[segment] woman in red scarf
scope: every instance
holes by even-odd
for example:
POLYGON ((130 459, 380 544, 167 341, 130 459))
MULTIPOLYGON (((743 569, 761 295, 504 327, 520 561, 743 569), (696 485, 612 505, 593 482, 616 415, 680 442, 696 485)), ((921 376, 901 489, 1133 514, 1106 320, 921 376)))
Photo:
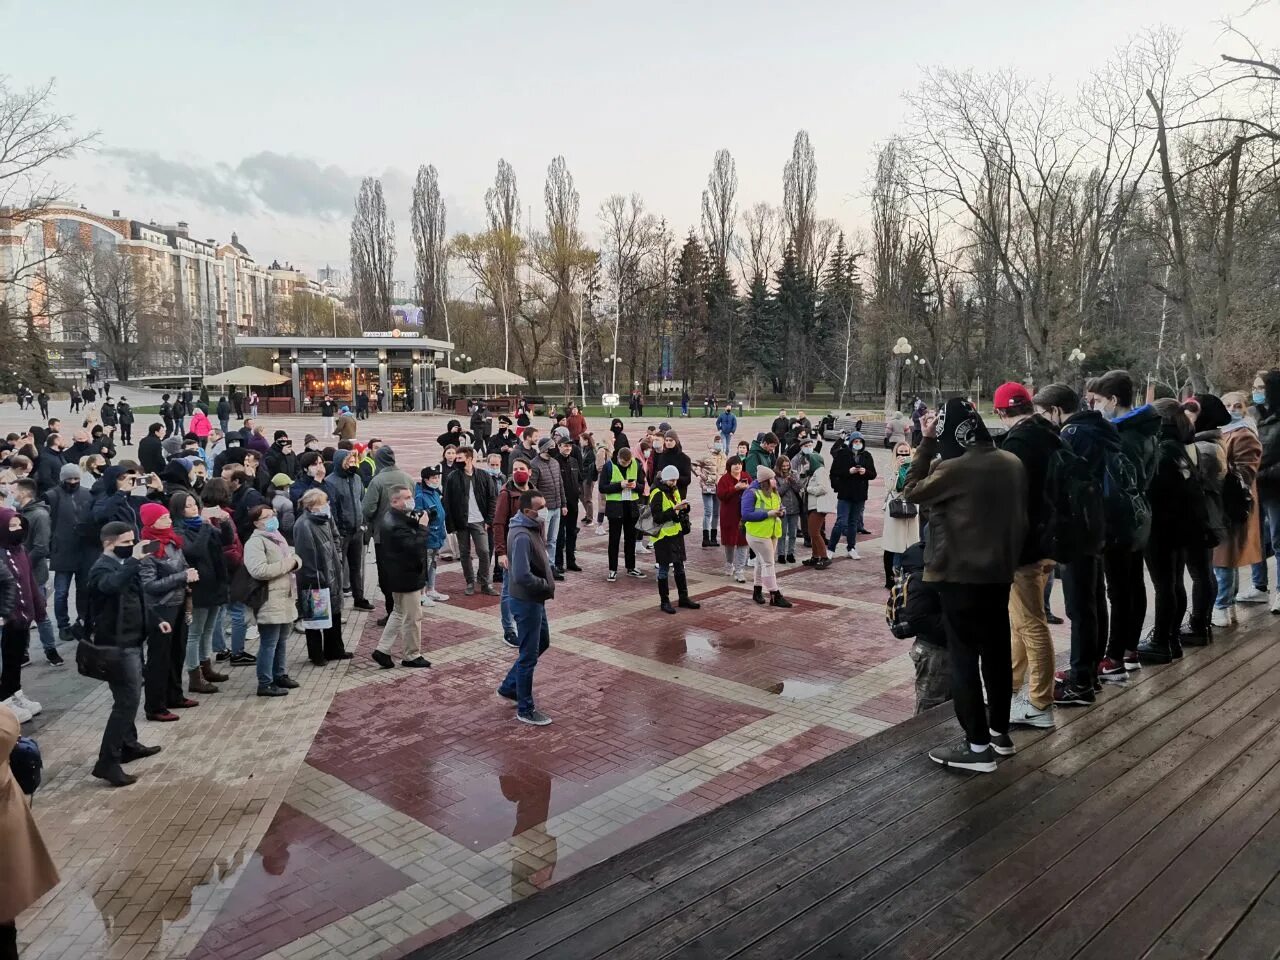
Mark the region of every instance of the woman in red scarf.
POLYGON ((150 502, 141 505, 142 542, 147 544, 140 567, 140 578, 149 610, 154 616, 148 620, 147 654, 144 674, 145 713, 148 720, 170 722, 179 719, 170 709, 192 707, 199 703, 184 696, 181 679, 186 650, 187 628, 188 584, 198 581, 198 571, 189 567, 183 553, 183 539, 174 529, 171 515, 162 504, 150 502), (171 633, 160 632, 161 622, 171 626, 171 633))

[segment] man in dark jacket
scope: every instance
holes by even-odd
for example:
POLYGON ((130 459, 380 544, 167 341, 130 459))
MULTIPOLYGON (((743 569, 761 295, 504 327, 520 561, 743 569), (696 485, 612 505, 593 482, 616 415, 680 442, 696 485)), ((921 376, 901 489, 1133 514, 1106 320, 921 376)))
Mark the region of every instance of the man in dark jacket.
MULTIPOLYGON (((1147 607, 1144 555, 1146 540, 1139 544, 1109 548, 1104 554, 1105 579, 1111 603, 1110 635, 1105 656, 1100 666, 1101 679, 1113 681, 1124 679, 1126 671, 1141 668, 1137 650, 1147 607)), ((1114 370, 1102 375, 1093 386, 1093 391, 1100 399, 1096 407, 1117 429, 1122 450, 1134 466, 1140 491, 1147 497, 1156 471, 1156 459, 1161 421, 1159 416, 1148 403, 1134 409, 1134 383, 1128 371, 1114 370)))
POLYGON ((512 421, 510 417, 503 415, 498 418, 499 428, 497 432, 487 439, 486 449, 488 453, 499 453, 502 457, 502 470, 505 476, 511 473, 512 454, 521 442, 512 429, 512 421))
POLYGON ((777 437, 782 438, 786 436, 792 428, 793 421, 789 418, 785 409, 780 409, 779 414, 774 420, 771 425, 770 431, 777 437))
POLYGON ((50 565, 54 573, 54 613, 60 637, 64 642, 75 639, 75 634, 82 632, 87 613, 87 597, 86 578, 96 556, 91 545, 97 541, 97 527, 93 520, 91 493, 82 488, 79 467, 68 463, 61 471, 59 485, 45 494, 50 512, 50 565), (73 579, 76 587, 77 620, 74 633, 68 612, 68 598, 73 579))
POLYGON ((998 446, 1021 460, 1027 477, 1027 532, 1011 590, 1010 605, 1013 681, 1012 725, 1046 728, 1053 727, 1054 651, 1045 609, 1044 590, 1056 562, 1045 554, 1046 533, 1050 517, 1045 491, 1050 459, 1064 446, 1052 424, 1035 412, 1030 392, 1021 383, 1007 382, 996 389, 993 400, 997 416, 1008 429, 998 446), (1021 692, 1025 679, 1029 690, 1024 697, 1021 692))
POLYGON ((489 415, 485 405, 482 401, 477 403, 471 415, 469 424, 474 443, 481 448, 485 447, 491 428, 489 415))
POLYGON ((955 398, 947 401, 942 418, 930 412, 922 419, 923 440, 913 459, 904 487, 905 498, 928 509, 924 579, 939 591, 952 666, 952 697, 966 738, 955 747, 937 747, 928 754, 939 765, 975 772, 994 773, 996 754, 1011 755, 1015 749, 1008 735, 1012 679, 1010 654, 1009 591, 1027 533, 1026 471, 1016 456, 996 449, 979 413, 966 400, 955 398), (984 707, 984 683, 988 702, 984 707))
POLYGON ((119 426, 121 444, 132 445, 132 429, 135 417, 131 407, 126 398, 121 397, 116 406, 117 422, 119 426))
POLYGON ((39 490, 42 496, 59 483, 60 470, 67 462, 64 452, 68 444, 60 433, 50 433, 44 447, 40 450, 35 467, 35 477, 39 490))
POLYGON ((38 634, 46 659, 51 665, 58 666, 64 662, 57 650, 47 602, 47 589, 51 543, 51 523, 49 509, 45 503, 37 499, 37 485, 29 477, 16 480, 13 486, 15 505, 26 525, 25 547, 28 555, 33 586, 38 591, 43 602, 44 614, 36 623, 38 634))
MULTIPOLYGON (((144 545, 137 543, 134 529, 126 524, 108 523, 100 530, 101 551, 87 575, 89 626, 95 645, 110 648, 108 684, 114 699, 100 746, 99 758, 91 774, 115 787, 127 786, 137 781, 137 777, 126 773, 122 765, 160 752, 160 746, 142 746, 137 737, 136 716, 141 699, 142 681, 141 647, 147 633, 149 619, 140 581, 140 563, 144 545)), ((158 626, 161 633, 172 633, 172 626, 163 620, 158 626)))
POLYGON ((454 419, 447 422, 447 427, 445 432, 438 436, 437 441, 441 448, 452 445, 459 448, 465 445, 469 446, 475 444, 472 435, 464 431, 459 420, 454 419))
POLYGON ((519 514, 512 518, 507 538, 507 574, 504 578, 504 588, 509 590, 517 631, 519 655, 498 690, 499 695, 516 703, 518 721, 532 725, 549 725, 552 719, 534 707, 533 678, 538 659, 550 644, 545 604, 554 597, 554 584, 542 525, 538 518, 547 501, 534 489, 521 493, 519 514))
POLYGON ((870 481, 875 479, 877 474, 874 458, 865 448, 865 440, 861 433, 854 431, 844 440, 837 442, 832 449, 833 462, 830 471, 831 484, 837 495, 837 516, 827 544, 829 554, 836 552, 842 533, 847 537, 847 555, 852 559, 860 559, 856 546, 856 538, 862 527, 870 481))
POLYGON ((559 529, 555 549, 555 569, 581 572, 582 568, 576 562, 576 549, 581 501, 581 489, 583 466, 579 448, 567 434, 562 432, 557 436, 555 458, 560 467, 566 513, 559 529))
POLYGON ((254 523, 250 516, 255 507, 266 503, 265 498, 253 485, 243 466, 239 464, 230 464, 222 471, 222 479, 227 481, 231 494, 231 511, 241 542, 247 542, 254 529, 254 523))
POLYGON ((413 494, 410 486, 396 485, 388 490, 389 501, 388 508, 378 519, 379 553, 380 576, 393 599, 393 607, 372 658, 383 669, 394 667, 394 661, 390 654, 397 638, 401 638, 402 667, 425 668, 431 665, 421 654, 421 591, 426 581, 427 567, 427 529, 431 522, 426 512, 413 516, 413 494))
MULTIPOLYGON (((1272 369, 1258 375, 1253 384, 1252 401, 1259 414, 1257 432, 1262 451, 1257 478, 1257 491, 1259 502, 1255 507, 1256 515, 1269 531, 1273 548, 1280 540, 1280 369, 1272 369)), ((1271 614, 1280 614, 1280 569, 1269 601, 1271 614)), ((1258 568, 1255 564, 1255 584, 1260 584, 1265 594, 1266 561, 1264 556, 1261 568, 1261 580, 1256 579, 1258 568)), ((1253 516, 1248 522, 1256 522, 1253 516)))
POLYGON ((229 431, 229 423, 231 412, 231 405, 225 396, 220 396, 215 408, 215 413, 218 420, 220 428, 225 436, 229 431))
MULTIPOLYGON (((545 437, 538 441, 538 454, 530 463, 533 486, 541 493, 547 504, 547 527, 545 534, 549 547, 557 542, 558 535, 567 513, 563 478, 558 461, 555 457, 556 443, 552 437, 545 437)), ((553 579, 562 580, 564 575, 561 569, 553 565, 553 579)))
POLYGON ((524 428, 519 438, 519 444, 511 451, 511 462, 522 461, 529 464, 532 472, 533 464, 538 455, 538 446, 539 432, 537 427, 529 426, 524 428))
POLYGON ((152 423, 148 428, 147 435, 139 442, 137 451, 140 464, 144 472, 160 474, 163 470, 165 460, 163 452, 161 432, 165 429, 162 423, 152 423))
POLYGON ((271 448, 267 453, 265 461, 266 469, 269 475, 283 473, 292 479, 297 476, 297 457, 293 450, 293 444, 286 431, 276 430, 271 448))
POLYGON ((331 462, 331 469, 323 484, 328 493, 339 540, 338 549, 344 563, 344 585, 352 594, 354 608, 364 610, 372 610, 373 606, 366 597, 364 589, 364 565, 365 547, 362 509, 365 486, 358 469, 354 451, 339 449, 331 462))
POLYGON ((511 478, 497 493, 492 527, 494 552, 498 564, 503 570, 500 611, 505 641, 512 646, 518 646, 518 642, 506 573, 508 566, 506 542, 510 522, 519 512, 520 497, 523 493, 532 489, 530 465, 518 461, 514 466, 511 478))
POLYGON ((474 594, 476 585, 476 572, 472 563, 472 549, 474 545, 481 592, 487 595, 498 595, 491 582, 492 567, 488 543, 488 531, 494 516, 494 487, 487 477, 475 469, 475 451, 465 446, 460 452, 458 461, 462 468, 453 470, 444 481, 443 500, 447 530, 456 535, 462 567, 466 583, 465 593, 469 596, 474 594))

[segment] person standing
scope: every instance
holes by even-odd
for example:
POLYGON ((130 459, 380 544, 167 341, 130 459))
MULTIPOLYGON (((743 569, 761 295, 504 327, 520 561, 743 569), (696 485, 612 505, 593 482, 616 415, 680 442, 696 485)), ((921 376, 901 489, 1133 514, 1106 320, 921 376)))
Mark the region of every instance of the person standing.
MULTIPOLYGON (((546 502, 547 518, 546 536, 548 545, 556 544, 560 527, 568 511, 565 505, 565 495, 563 478, 559 463, 552 454, 556 445, 552 438, 548 437, 538 441, 538 454, 531 463, 532 481, 533 485, 542 495, 546 502)), ((553 580, 564 580, 564 573, 553 565, 552 570, 553 580)))
MULTIPOLYGON (((436 590, 436 579, 440 551, 446 542, 447 536, 442 488, 441 470, 439 466, 431 465, 422 468, 420 481, 414 491, 414 509, 426 515, 429 521, 427 529, 426 580, 420 605, 430 607, 436 603, 447 602, 450 597, 436 590)), ((496 519, 494 529, 496 538, 496 519)), ((504 628, 506 623, 504 610, 504 628)))
POLYGON ((1257 475, 1262 456, 1262 447, 1257 433, 1247 418, 1248 399, 1241 391, 1224 394, 1222 401, 1228 412, 1229 421, 1221 430, 1221 439, 1226 455, 1228 474, 1233 474, 1242 489, 1249 494, 1248 502, 1252 507, 1245 519, 1229 524, 1225 541, 1214 549, 1213 560, 1217 592, 1211 623, 1213 627, 1225 628, 1236 622, 1235 604, 1244 599, 1248 602, 1266 601, 1267 597, 1265 587, 1260 590, 1251 583, 1251 594, 1239 592, 1239 568, 1246 566, 1266 572, 1265 559, 1262 547, 1262 506, 1259 494, 1257 475))
POLYGON ((491 561, 488 543, 488 532, 494 517, 494 490, 488 479, 475 470, 475 450, 469 446, 460 450, 461 469, 455 469, 445 481, 443 494, 446 527, 449 532, 456 534, 462 568, 466 580, 465 595, 470 596, 475 594, 477 571, 482 594, 498 595, 491 582, 491 561), (471 562, 474 548, 476 566, 471 562))
MULTIPOLYGON (((43 595, 35 587, 30 559, 23 544, 26 536, 26 523, 16 511, 0 506, 0 561, 6 568, 4 579, 14 586, 13 602, 0 604, 0 609, 7 610, 0 628, 0 702, 14 710, 24 721, 39 714, 43 708, 41 704, 26 697, 22 689, 22 668, 27 656, 30 626, 45 618, 43 595)), ((10 593, 6 585, 2 593, 10 593)))
POLYGON ((297 613, 297 595, 294 573, 301 567, 301 561, 279 531, 279 522, 270 506, 260 502, 249 511, 248 519, 252 533, 244 545, 244 566, 250 577, 266 583, 266 595, 261 605, 253 614, 259 630, 259 651, 257 657, 257 695, 261 697, 282 697, 300 685, 288 675, 286 642, 297 613))
POLYGON ((539 519, 546 509, 546 500, 536 489, 521 492, 518 513, 512 518, 506 543, 508 564, 503 586, 509 591, 517 632, 518 656, 498 689, 499 696, 517 703, 517 721, 542 727, 551 723, 551 718, 536 708, 533 695, 533 677, 538 660, 550 645, 549 626, 545 606, 554 597, 555 589, 543 525, 539 519))
POLYGON ((519 646, 509 585, 509 559, 507 553, 507 538, 510 524, 519 512, 521 495, 532 489, 530 468, 528 462, 516 461, 513 466, 511 479, 499 490, 496 500, 493 528, 495 553, 499 567, 503 570, 500 613, 505 642, 514 647, 519 646))
POLYGON ((835 554, 843 533, 847 540, 847 555, 852 559, 860 559, 856 546, 857 533, 862 527, 869 484, 877 475, 874 458, 865 448, 865 440, 860 432, 855 431, 833 447, 833 462, 830 473, 830 481, 838 497, 837 514, 827 546, 829 553, 835 554))
POLYGON ((653 539, 660 607, 664 613, 675 614, 676 610, 670 602, 668 577, 673 573, 678 593, 678 606, 689 609, 699 609, 700 605, 690 599, 685 571, 685 546, 684 539, 689 527, 689 503, 679 489, 679 469, 670 464, 662 468, 649 498, 652 517, 659 528, 653 539))
POLYGON ((214 694, 220 691, 214 684, 227 681, 230 677, 215 670, 212 663, 214 634, 220 623, 223 609, 229 600, 229 577, 224 550, 232 544, 233 533, 231 525, 216 526, 202 515, 200 500, 192 494, 179 492, 170 498, 170 512, 175 528, 180 528, 183 555, 189 568, 196 572, 197 579, 190 583, 190 607, 184 661, 189 693, 214 694))
POLYGON ((142 541, 147 548, 142 557, 139 574, 146 603, 154 615, 148 636, 145 675, 145 713, 148 721, 171 722, 180 719, 170 709, 196 707, 198 703, 182 694, 181 673, 187 650, 187 629, 186 606, 188 587, 200 578, 197 570, 189 566, 183 552, 184 542, 174 529, 172 516, 161 503, 148 502, 141 505, 142 541))
POLYGON ((904 440, 894 447, 894 469, 886 485, 886 490, 883 525, 883 558, 886 589, 892 589, 895 571, 900 569, 902 554, 920 541, 920 531, 918 509, 910 510, 911 516, 895 517, 891 506, 895 502, 905 503, 902 497, 912 458, 911 447, 904 440))
POLYGON ((49 416, 48 407, 50 398, 46 389, 42 386, 36 398, 37 399, 42 419, 47 420, 49 416))
POLYGON ((1026 470, 1016 456, 996 448, 979 413, 965 399, 953 398, 946 403, 942 416, 927 411, 922 419, 922 441, 909 470, 905 491, 907 499, 928 510, 924 580, 939 592, 952 668, 952 697, 966 740, 953 747, 936 747, 928 753, 931 759, 944 767, 987 774, 996 771, 995 755, 1013 755, 1015 748, 1009 732, 1012 679, 1009 614, 1009 592, 1025 539, 1028 519, 1026 470))
POLYGON ((782 520, 782 536, 779 542, 778 564, 792 564, 796 562, 794 551, 796 542, 804 516, 804 492, 805 482, 793 468, 790 458, 781 454, 777 460, 775 477, 777 488, 782 500, 783 513, 782 520))
POLYGON ((619 542, 625 542, 625 570, 628 576, 643 578, 645 574, 637 569, 635 559, 639 498, 643 495, 644 483, 639 466, 629 446, 623 446, 615 452, 602 471, 599 483, 599 490, 605 502, 605 512, 609 527, 608 556, 609 571, 607 577, 608 582, 615 582, 617 577, 619 542))
POLYGON ((813 442, 811 438, 801 446, 799 471, 806 476, 804 489, 811 556, 801 563, 816 569, 825 569, 831 565, 831 560, 827 552, 825 537, 825 525, 827 517, 838 510, 838 501, 822 456, 815 451, 813 442))
POLYGON ((743 493, 750 487, 751 478, 745 475, 741 456, 733 455, 726 460, 725 473, 717 480, 716 495, 720 505, 719 519, 721 539, 725 557, 725 575, 732 575, 737 583, 745 583, 744 571, 747 559, 747 540, 741 524, 741 501, 743 493))
POLYGON ((737 419, 733 412, 732 404, 726 403, 723 412, 716 418, 716 428, 721 437, 724 449, 727 452, 733 449, 733 437, 737 429, 737 419))
POLYGON ((73 384, 69 391, 70 411, 74 413, 79 412, 82 402, 82 395, 77 385, 73 384))
POLYGON ((413 516, 413 493, 409 485, 393 485, 387 491, 388 507, 379 518, 377 531, 381 548, 378 563, 380 576, 393 597, 393 607, 372 658, 384 670, 395 666, 391 653, 397 639, 401 641, 401 666, 411 668, 428 668, 431 664, 421 653, 421 591, 426 582, 427 544, 426 533, 431 521, 426 513, 413 516))
POLYGON ((301 564, 298 574, 298 590, 329 590, 331 621, 329 628, 304 630, 309 659, 314 665, 323 666, 334 660, 350 659, 353 655, 346 651, 342 636, 341 609, 342 560, 339 544, 340 538, 333 521, 329 499, 324 490, 313 489, 306 492, 299 501, 299 512, 294 529, 294 548, 301 564))
POLYGON ((558 428, 555 435, 556 445, 554 458, 560 469, 565 507, 567 511, 561 524, 555 546, 555 569, 563 571, 582 572, 576 560, 576 550, 579 526, 579 516, 584 469, 580 450, 563 428, 558 428))
MULTIPOLYGON (((1252 401, 1260 414, 1257 426, 1257 433, 1262 450, 1257 476, 1257 510, 1261 521, 1266 526, 1273 549, 1280 549, 1280 452, 1280 369, 1272 369, 1259 374, 1253 385, 1252 401)), ((1266 585, 1266 567, 1264 558, 1260 569, 1255 567, 1253 577, 1254 592, 1240 594, 1240 599, 1246 602, 1260 602, 1265 599, 1266 585)), ((1278 561, 1270 606, 1271 613, 1280 615, 1280 561, 1278 561)))
POLYGON ((69 641, 83 631, 87 609, 86 576, 94 561, 90 539, 96 541, 96 535, 85 535, 92 526, 92 494, 81 487, 81 472, 75 464, 66 464, 60 471, 58 485, 45 494, 50 513, 50 565, 54 573, 54 612, 60 640, 69 641), (68 609, 68 600, 73 579, 75 583, 77 613, 74 632, 68 609))
POLYGON ((249 404, 250 416, 254 417, 258 417, 259 401, 259 396, 255 389, 250 392, 248 400, 249 404))
POLYGON ((703 509, 702 528, 702 544, 703 548, 719 546, 719 529, 720 501, 716 494, 716 487, 720 478, 724 473, 727 459, 724 449, 722 437, 716 433, 711 442, 709 452, 699 459, 694 466, 702 498, 703 509))
POLYGON ((343 560, 343 583, 352 595, 354 609, 370 611, 374 609, 365 592, 364 562, 365 554, 364 524, 362 510, 365 486, 358 467, 355 451, 338 449, 331 463, 332 470, 322 483, 327 495, 339 540, 339 552, 343 560))
POLYGON ((337 405, 330 395, 325 394, 322 399, 319 405, 319 412, 325 422, 325 436, 333 436, 335 432, 335 416, 337 409, 337 405))
POLYGON ((337 436, 339 441, 354 441, 357 435, 358 425, 355 418, 351 415, 350 408, 346 405, 341 405, 335 428, 331 430, 331 434, 337 436))
POLYGON ((755 554, 753 599, 760 604, 765 604, 764 590, 769 592, 768 605, 787 609, 793 605, 782 594, 778 586, 775 567, 777 546, 782 534, 782 518, 784 513, 774 471, 769 467, 761 465, 757 469, 754 481, 742 492, 740 506, 748 546, 755 554))
POLYGON ((57 650, 53 628, 48 615, 47 591, 51 545, 51 520, 48 506, 37 498, 37 485, 29 478, 20 478, 13 483, 13 502, 25 525, 26 533, 24 544, 29 557, 34 589, 44 604, 44 615, 36 621, 37 631, 47 662, 55 667, 65 662, 57 650))
POLYGON ((231 406, 225 395, 221 395, 218 400, 215 408, 216 414, 222 433, 225 435, 230 431, 229 424, 231 412, 231 406))
POLYGON ((1194 443, 1187 448, 1196 465, 1198 478, 1205 495, 1207 527, 1214 545, 1190 543, 1187 550, 1187 570, 1193 585, 1190 612, 1184 627, 1178 630, 1177 640, 1180 646, 1203 646, 1211 642, 1211 617, 1218 586, 1213 571, 1213 554, 1215 547, 1229 542, 1232 525, 1225 509, 1224 494, 1229 466, 1221 428, 1230 423, 1230 416, 1221 399, 1214 394, 1202 393, 1184 403, 1183 408, 1194 432, 1194 443))
POLYGON ((390 446, 379 446, 375 453, 375 473, 367 484, 362 504, 362 516, 366 526, 370 528, 374 547, 378 583, 384 599, 385 615, 377 620, 377 625, 383 626, 387 624, 393 608, 393 595, 387 584, 388 564, 383 556, 381 547, 382 527, 381 521, 390 508, 390 492, 392 488, 401 486, 411 488, 412 482, 408 475, 397 467, 394 452, 390 446))

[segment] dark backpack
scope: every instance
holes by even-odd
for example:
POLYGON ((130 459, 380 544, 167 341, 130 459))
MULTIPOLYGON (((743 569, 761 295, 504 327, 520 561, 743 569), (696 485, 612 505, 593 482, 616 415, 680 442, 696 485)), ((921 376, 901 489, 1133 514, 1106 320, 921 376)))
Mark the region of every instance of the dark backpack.
POLYGON ((1087 462, 1064 445, 1052 453, 1047 466, 1043 494, 1047 508, 1043 533, 1043 555, 1062 563, 1069 563, 1086 556, 1095 556, 1101 553, 1106 541, 1106 517, 1099 487, 1087 462))
POLYGON ((924 581, 923 570, 898 569, 885 608, 886 621, 893 636, 899 639, 919 638, 939 645, 945 645, 945 636, 943 632, 941 601, 936 589, 924 581))
POLYGON ((1149 503, 1139 486, 1137 470, 1131 459, 1120 449, 1106 449, 1103 454, 1102 502, 1106 528, 1106 544, 1108 548, 1143 549, 1149 537, 1151 526, 1151 511, 1149 503))
POLYGON ((1160 443, 1158 462, 1164 462, 1164 472, 1159 481, 1163 488, 1162 493, 1169 503, 1176 506, 1178 519, 1175 531, 1189 548, 1215 547, 1219 541, 1215 528, 1209 496, 1203 483, 1198 463, 1193 461, 1186 445, 1171 439, 1163 439, 1160 443))
POLYGON ((42 756, 38 745, 35 740, 24 736, 19 736, 10 754, 9 763, 14 777, 23 793, 29 796, 34 794, 42 782, 42 756))
POLYGON ((1244 525, 1253 513, 1254 501, 1250 486, 1244 482, 1238 471, 1229 464, 1222 486, 1222 506, 1225 519, 1230 527, 1239 527, 1244 525))

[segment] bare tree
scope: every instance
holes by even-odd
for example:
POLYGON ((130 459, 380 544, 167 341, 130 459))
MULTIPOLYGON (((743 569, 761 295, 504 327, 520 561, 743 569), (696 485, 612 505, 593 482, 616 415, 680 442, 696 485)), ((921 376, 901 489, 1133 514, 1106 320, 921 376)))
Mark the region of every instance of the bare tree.
POLYGON ((60 250, 55 267, 50 272, 50 290, 57 310, 82 329, 111 363, 119 380, 128 381, 140 356, 148 352, 141 322, 144 317, 157 315, 157 298, 154 288, 130 256, 117 250, 89 243, 76 242, 60 250))
POLYGON ((391 308, 395 251, 394 225, 388 216, 381 180, 370 177, 363 180, 356 201, 350 236, 352 286, 361 328, 365 330, 386 330, 391 328, 391 308))
POLYGON ((749 286, 754 276, 771 277, 779 261, 780 256, 781 214, 780 209, 760 201, 742 213, 745 240, 742 246, 744 253, 738 258, 744 284, 749 286))
POLYGON ((610 364, 610 392, 617 392, 617 371, 621 332, 636 327, 640 298, 646 288, 642 268, 646 259, 653 253, 659 232, 658 220, 654 215, 646 212, 642 198, 637 193, 626 197, 620 194, 612 194, 602 203, 598 215, 603 234, 603 253, 606 281, 613 296, 612 323, 612 355, 615 359, 610 364))
POLYGON ((807 131, 801 130, 795 135, 792 158, 784 165, 783 188, 783 213, 785 228, 785 241, 792 244, 800 270, 812 278, 817 270, 816 256, 817 230, 816 205, 817 167, 813 149, 807 131))
POLYGON ((416 264, 416 282, 424 316, 424 333, 435 336, 442 334, 445 340, 452 341, 448 311, 448 266, 449 260, 446 227, 446 208, 440 193, 437 172, 433 165, 421 165, 418 169, 412 196, 411 211, 411 222, 416 264))
POLYGON ((720 149, 715 154, 712 170, 708 177, 707 186, 702 195, 702 212, 701 217, 703 242, 713 267, 726 272, 728 259, 735 248, 734 230, 737 217, 736 197, 738 182, 734 160, 728 149, 720 149))

